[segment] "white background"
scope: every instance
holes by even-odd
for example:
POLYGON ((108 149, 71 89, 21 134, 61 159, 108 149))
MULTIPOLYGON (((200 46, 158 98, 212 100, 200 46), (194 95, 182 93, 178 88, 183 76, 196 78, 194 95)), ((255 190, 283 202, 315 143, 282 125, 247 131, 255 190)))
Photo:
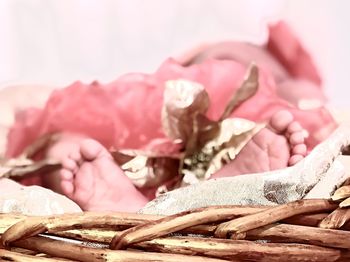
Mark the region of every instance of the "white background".
POLYGON ((114 80, 120 74, 133 71, 152 72, 168 56, 177 54, 203 41, 238 39, 256 42, 263 42, 266 36, 265 24, 267 20, 282 18, 288 21, 300 36, 303 42, 313 55, 323 75, 324 83, 332 105, 338 108, 348 108, 350 68, 350 1, 344 0, 181 0, 6 0, 0 0, 0 85, 5 86, 9 84, 27 83, 66 85, 75 80, 89 81, 97 79, 103 82, 114 80))

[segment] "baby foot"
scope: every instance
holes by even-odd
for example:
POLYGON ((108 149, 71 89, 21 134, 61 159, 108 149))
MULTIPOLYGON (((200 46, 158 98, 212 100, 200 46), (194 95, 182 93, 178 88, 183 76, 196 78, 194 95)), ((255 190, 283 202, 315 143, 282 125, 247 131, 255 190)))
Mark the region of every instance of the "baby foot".
POLYGON ((211 177, 214 178, 224 177, 252 173, 259 173, 283 168, 294 165, 305 157, 307 150, 304 140, 304 131, 299 123, 293 120, 293 116, 290 112, 283 110, 273 115, 268 126, 255 135, 241 151, 233 161, 225 166, 211 177))
POLYGON ((112 157, 106 149, 95 140, 87 139, 80 143, 78 150, 73 150, 68 157, 62 161, 63 168, 60 173, 61 179, 61 186, 64 193, 74 201, 76 201, 84 210, 95 211, 122 211, 133 212, 137 211, 147 203, 146 198, 135 188, 130 180, 124 175, 122 171, 115 163, 112 157))

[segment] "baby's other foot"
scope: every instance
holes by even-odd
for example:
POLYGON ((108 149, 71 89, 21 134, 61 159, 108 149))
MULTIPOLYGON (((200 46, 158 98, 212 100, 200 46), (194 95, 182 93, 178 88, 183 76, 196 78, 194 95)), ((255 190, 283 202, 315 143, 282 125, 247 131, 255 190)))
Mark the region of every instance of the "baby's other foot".
POLYGON ((304 140, 304 131, 300 124, 293 119, 293 115, 289 111, 282 110, 273 115, 268 126, 255 135, 241 151, 234 160, 225 166, 211 177, 214 178, 232 176, 244 174, 264 172, 283 168, 294 165, 305 157, 307 150, 304 140))
POLYGON ((120 211, 133 212, 137 211, 147 203, 146 199, 134 186, 129 178, 124 175, 121 169, 117 166, 109 152, 100 144, 96 140, 86 139, 80 143, 79 150, 73 150, 69 157, 63 160, 63 168, 60 173, 61 179, 61 186, 64 193, 74 201, 76 201, 84 210, 95 211, 120 211))

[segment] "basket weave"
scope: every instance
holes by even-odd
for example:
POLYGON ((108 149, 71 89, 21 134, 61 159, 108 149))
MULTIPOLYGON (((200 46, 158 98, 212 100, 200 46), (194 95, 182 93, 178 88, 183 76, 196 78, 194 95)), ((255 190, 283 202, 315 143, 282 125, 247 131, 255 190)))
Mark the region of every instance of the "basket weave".
MULTIPOLYGON (((348 200, 341 201, 314 199, 312 200, 301 200, 274 207, 254 206, 218 206, 198 209, 166 217, 139 214, 121 213, 93 213, 69 214, 47 217, 31 217, 14 214, 0 214, 0 228, 2 248, 0 250, 0 261, 86 261, 90 262, 101 261, 235 261, 350 261, 350 222, 350 209, 346 208, 348 200), (72 243, 72 239, 80 241, 72 243)), ((350 188, 346 186, 337 191, 333 199, 337 200, 349 196, 350 188)))

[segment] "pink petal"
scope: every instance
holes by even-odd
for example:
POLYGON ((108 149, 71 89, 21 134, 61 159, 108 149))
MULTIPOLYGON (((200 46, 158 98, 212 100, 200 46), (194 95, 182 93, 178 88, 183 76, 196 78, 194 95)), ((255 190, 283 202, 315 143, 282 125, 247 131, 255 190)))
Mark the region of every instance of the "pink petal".
MULTIPOLYGON (((141 148, 149 144, 155 139, 166 139, 161 127, 161 110, 163 99, 164 81, 182 78, 200 83, 207 89, 211 102, 207 116, 212 119, 218 119, 222 113, 226 104, 242 82, 246 71, 245 66, 233 61, 208 60, 202 63, 185 67, 170 58, 153 75, 137 74, 128 74, 107 85, 102 85, 96 82, 87 85, 77 82, 66 88, 54 92, 48 100, 44 110, 31 110, 18 115, 15 124, 12 128, 9 135, 7 156, 12 156, 16 155, 37 138, 46 133, 60 131, 81 133, 99 141, 107 147, 124 148, 141 148)), ((277 96, 275 83, 273 77, 268 71, 261 68, 259 82, 260 86, 258 92, 250 99, 244 103, 232 114, 236 117, 241 117, 256 121, 268 121, 272 114, 281 109, 289 109, 301 123, 310 133, 308 143, 313 146, 332 131, 336 125, 332 117, 326 109, 320 108, 310 111, 301 111, 277 96), (325 126, 321 136, 317 133, 325 126)))
POLYGON ((320 76, 308 52, 304 48, 294 34, 289 26, 285 22, 281 21, 269 27, 269 39, 267 45, 267 50, 269 51, 282 63, 292 76, 307 79, 313 82, 320 87, 322 81, 320 76))

